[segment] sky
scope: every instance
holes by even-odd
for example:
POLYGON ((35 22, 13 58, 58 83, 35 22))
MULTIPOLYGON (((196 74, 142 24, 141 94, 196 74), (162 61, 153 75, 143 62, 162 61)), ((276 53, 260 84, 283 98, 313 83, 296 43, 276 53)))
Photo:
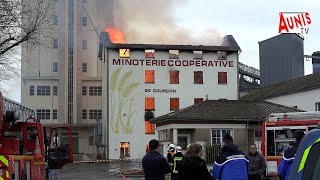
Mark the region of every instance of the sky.
MULTIPOLYGON (((320 51, 319 41, 320 43, 320 1, 302 0, 292 0, 288 1, 282 0, 275 1, 265 0, 225 0, 221 1, 213 0, 188 0, 177 7, 175 13, 176 21, 180 26, 192 29, 191 33, 197 33, 205 29, 213 28, 217 30, 223 35, 233 35, 242 50, 239 60, 248 65, 259 68, 259 47, 258 42, 269 38, 278 35, 279 21, 279 12, 309 12, 311 20, 312 20, 308 34, 304 35, 304 54, 310 55, 315 51, 320 51)), ((21 101, 20 89, 21 83, 20 77, 16 77, 11 83, 3 85, 5 90, 4 95, 7 97, 19 102, 21 101)), ((305 61, 305 74, 312 74, 312 66, 311 61, 305 61)))

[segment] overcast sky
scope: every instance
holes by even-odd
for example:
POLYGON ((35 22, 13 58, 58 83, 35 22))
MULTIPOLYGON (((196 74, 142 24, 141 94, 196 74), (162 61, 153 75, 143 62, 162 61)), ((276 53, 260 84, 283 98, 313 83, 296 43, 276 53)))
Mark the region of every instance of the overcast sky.
MULTIPOLYGON (((241 48, 240 61, 251 66, 259 68, 259 55, 258 42, 274 36, 278 35, 279 19, 279 12, 309 12, 312 22, 308 34, 304 36, 304 54, 311 54, 315 51, 320 51, 320 10, 320 1, 302 0, 292 0, 288 1, 282 0, 275 1, 265 0, 225 0, 221 1, 213 0, 188 0, 188 2, 180 6, 176 11, 176 18, 179 25, 194 29, 194 33, 195 33, 207 28, 215 28, 223 35, 233 35, 241 48)), ((3 94, 8 97, 20 102, 20 80, 19 79, 6 86, 7 92, 3 94)), ((305 74, 312 74, 312 67, 311 62, 305 62, 305 74)))

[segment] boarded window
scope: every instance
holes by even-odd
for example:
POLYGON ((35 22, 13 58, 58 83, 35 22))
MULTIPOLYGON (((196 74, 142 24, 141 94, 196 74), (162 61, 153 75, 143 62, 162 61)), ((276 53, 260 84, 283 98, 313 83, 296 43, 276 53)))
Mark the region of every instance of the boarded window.
POLYGON ((155 50, 153 49, 146 49, 145 52, 145 58, 155 58, 155 50))
POLYGON ((154 83, 155 81, 155 74, 154 70, 145 70, 145 83, 154 83))
POLYGON ((179 98, 170 98, 170 109, 171 111, 178 110, 179 110, 179 98))
POLYGON ((154 111, 155 109, 155 98, 153 97, 146 97, 145 100, 145 110, 148 111, 154 111))
POLYGON ((179 71, 170 71, 170 84, 179 84, 179 71))
POLYGON ((203 98, 194 98, 194 104, 199 104, 197 103, 203 102, 203 98))
POLYGON ((203 72, 201 71, 194 71, 194 84, 203 84, 203 72))
POLYGON ((227 72, 218 72, 218 84, 227 84, 227 72))
POLYGON ((145 122, 145 134, 155 134, 155 124, 150 123, 149 119, 148 121, 147 119, 145 122))

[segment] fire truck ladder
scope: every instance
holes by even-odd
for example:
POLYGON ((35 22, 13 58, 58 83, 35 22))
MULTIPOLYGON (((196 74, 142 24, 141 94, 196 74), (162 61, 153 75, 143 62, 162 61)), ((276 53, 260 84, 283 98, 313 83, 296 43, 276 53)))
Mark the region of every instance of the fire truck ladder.
POLYGON ((268 120, 269 122, 284 121, 304 120, 313 120, 320 119, 320 112, 294 112, 290 113, 274 113, 269 116, 268 120))
POLYGON ((26 107, 15 101, 5 97, 3 97, 4 101, 3 103, 4 103, 3 111, 17 111, 19 114, 19 120, 26 120, 30 115, 34 116, 35 115, 35 111, 33 109, 26 107))

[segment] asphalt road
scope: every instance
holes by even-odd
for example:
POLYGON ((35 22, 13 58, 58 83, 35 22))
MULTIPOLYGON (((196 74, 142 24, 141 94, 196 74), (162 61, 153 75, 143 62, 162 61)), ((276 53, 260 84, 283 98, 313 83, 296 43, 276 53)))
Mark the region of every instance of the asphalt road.
POLYGON ((141 170, 142 169, 141 164, 140 162, 133 163, 131 162, 112 162, 108 163, 85 163, 73 164, 69 164, 63 167, 63 169, 57 171, 58 173, 58 179, 64 180, 77 179, 79 180, 84 179, 89 180, 87 179, 94 180, 119 180, 123 179, 128 180, 130 177, 130 180, 135 179, 143 179, 145 178, 141 175, 137 174, 127 175, 119 174, 120 171, 125 172, 141 170))

